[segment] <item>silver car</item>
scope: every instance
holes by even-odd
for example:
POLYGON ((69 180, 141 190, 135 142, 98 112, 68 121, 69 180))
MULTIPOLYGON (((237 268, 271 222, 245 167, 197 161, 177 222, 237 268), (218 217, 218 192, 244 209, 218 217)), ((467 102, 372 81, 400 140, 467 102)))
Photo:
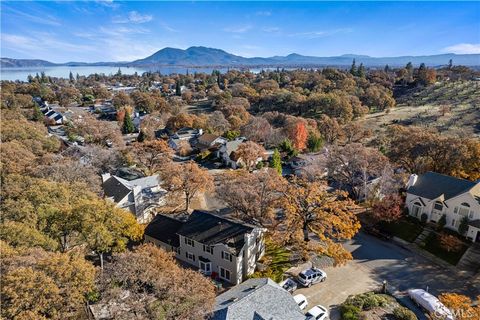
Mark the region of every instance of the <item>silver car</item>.
POLYGON ((312 268, 305 270, 304 270, 298 275, 297 280, 301 284, 306 287, 310 287, 313 283, 314 284, 325 281, 327 277, 327 274, 323 270, 316 268, 312 267, 312 268))

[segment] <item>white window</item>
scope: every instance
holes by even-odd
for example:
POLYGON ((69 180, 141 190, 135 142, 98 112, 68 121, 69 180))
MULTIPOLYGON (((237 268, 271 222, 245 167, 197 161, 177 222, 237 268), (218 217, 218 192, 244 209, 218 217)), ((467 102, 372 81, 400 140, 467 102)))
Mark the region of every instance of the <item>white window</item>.
POLYGON ((208 253, 213 254, 213 246, 203 245, 203 251, 208 253))
POLYGON ((186 238, 185 239, 185 243, 190 246, 193 247, 194 247, 194 241, 192 239, 186 238))
POLYGON ((206 262, 200 261, 200 270, 208 274, 211 273, 211 262, 206 262))
POLYGON ((224 260, 228 260, 228 261, 232 262, 232 254, 228 252, 224 251, 222 251, 222 257, 224 260))
POLYGON ((438 211, 442 211, 443 207, 443 206, 442 202, 438 201, 436 201, 434 205, 434 209, 438 211))
POLYGON ((195 255, 189 252, 186 252, 186 257, 188 260, 195 261, 195 255))
POLYGON ((470 209, 470 205, 467 203, 462 203, 458 209, 458 214, 465 217, 469 215, 470 209))
POLYGON ((418 218, 419 218, 422 211, 422 207, 421 206, 417 204, 413 204, 412 207, 412 215, 418 218))
POLYGON ((230 271, 221 267, 220 268, 220 277, 223 279, 230 281, 231 277, 230 271))

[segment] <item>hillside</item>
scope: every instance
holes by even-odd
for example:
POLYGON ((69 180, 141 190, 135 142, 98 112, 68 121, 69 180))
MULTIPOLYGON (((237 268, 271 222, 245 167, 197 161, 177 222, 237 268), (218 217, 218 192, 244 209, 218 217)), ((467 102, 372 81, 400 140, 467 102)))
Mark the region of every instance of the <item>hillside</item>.
POLYGON ((255 67, 300 67, 333 66, 346 67, 351 65, 353 58, 358 64, 362 63, 366 66, 383 68, 387 64, 391 66, 403 66, 410 62, 416 65, 424 63, 428 66, 439 66, 446 65, 451 58, 456 65, 475 66, 480 66, 480 54, 446 54, 422 56, 378 57, 373 57, 362 55, 347 54, 339 56, 326 57, 312 56, 306 56, 295 53, 290 54, 286 56, 258 57, 247 58, 229 53, 224 50, 199 46, 195 46, 184 50, 175 48, 164 48, 145 58, 129 62, 97 62, 93 63, 77 62, 70 62, 62 64, 56 64, 48 61, 40 60, 15 59, 1 58, 1 67, 35 67, 60 65, 77 66, 91 65, 96 66, 106 65, 147 67, 152 66, 183 66, 202 67, 206 66, 225 67, 255 67))
POLYGON ((415 88, 408 91, 396 98, 397 106, 388 113, 385 112, 370 114, 362 121, 367 127, 372 128, 376 131, 385 129, 388 125, 397 123, 399 124, 421 126, 436 129, 447 134, 473 136, 480 136, 480 81, 458 81, 456 82, 439 83, 425 88, 415 88))

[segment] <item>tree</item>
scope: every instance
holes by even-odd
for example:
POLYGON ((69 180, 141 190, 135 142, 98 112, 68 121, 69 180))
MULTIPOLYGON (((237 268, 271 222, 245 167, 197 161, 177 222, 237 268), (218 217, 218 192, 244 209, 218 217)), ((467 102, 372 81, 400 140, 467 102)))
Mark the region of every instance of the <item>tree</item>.
POLYGON ((185 200, 185 211, 189 210, 192 199, 199 193, 209 191, 213 189, 213 179, 206 169, 201 169, 194 161, 189 161, 181 164, 173 163, 172 162, 162 174, 165 188, 172 193, 169 197, 177 198, 178 194, 182 194, 185 200))
POLYGON ((176 84, 176 88, 175 92, 177 96, 181 96, 181 86, 179 81, 177 81, 176 84))
POLYGON ((441 230, 446 226, 447 222, 446 218, 446 214, 443 214, 440 218, 437 223, 438 229, 439 230, 441 230))
POLYGON ((353 59, 351 67, 349 72, 354 76, 358 75, 357 74, 357 70, 356 63, 355 59, 353 59))
POLYGON ((282 161, 280 153, 276 147, 272 156, 272 158, 270 163, 270 167, 275 169, 280 176, 282 175, 282 161))
POLYGON ((403 214, 403 201, 401 197, 397 194, 390 194, 375 202, 372 207, 372 215, 377 221, 381 221, 392 222, 397 220, 401 218, 403 214))
POLYGON ((289 138, 292 142, 294 147, 298 150, 301 151, 305 149, 306 147, 308 136, 308 131, 307 131, 305 123, 302 121, 297 121, 297 123, 287 128, 287 134, 289 138))
POLYGON ((133 123, 132 119, 129 113, 127 112, 126 111, 125 116, 123 122, 122 128, 122 132, 125 134, 129 134, 134 132, 135 131, 135 127, 133 123))
POLYGON ((450 252, 456 252, 460 251, 463 245, 463 242, 457 237, 453 235, 449 235, 449 234, 443 232, 439 235, 438 239, 439 238, 440 245, 445 251, 450 252))
POLYGON ((178 266, 170 254, 150 244, 140 246, 131 251, 119 255, 115 255, 112 263, 107 264, 99 279, 99 286, 102 293, 99 303, 107 307, 120 304, 127 308, 111 308, 111 317, 117 319, 147 318, 152 319, 178 319, 193 320, 206 318, 212 310, 215 300, 215 290, 211 281, 196 271, 182 268, 178 266), (129 295, 123 295, 126 291, 129 295))
POLYGON ((40 249, 18 250, 9 247, 2 243, 2 285, 1 289, 2 299, 1 316, 10 319, 51 319, 79 318, 83 310, 87 294, 94 290, 95 268, 81 256, 74 253, 58 253, 46 252, 40 249), (3 253, 6 248, 8 252, 7 256, 3 253))
POLYGON ((114 95, 112 102, 113 104, 117 110, 122 109, 129 106, 133 106, 133 102, 134 103, 130 96, 126 93, 122 91, 121 91, 114 95))
POLYGON ((468 230, 469 226, 469 218, 466 216, 464 216, 460 221, 460 223, 458 229, 458 233, 463 236, 465 236, 468 230))
POLYGON ((147 175, 152 175, 161 171, 166 166, 170 159, 172 155, 172 150, 164 140, 153 140, 140 143, 134 143, 131 150, 134 160, 142 171, 147 175))
POLYGON ((257 165, 258 161, 265 157, 265 149, 261 146, 252 141, 248 141, 243 143, 239 146, 235 152, 235 158, 242 163, 247 170, 252 170, 257 165))
POLYGON ((330 178, 339 183, 344 190, 349 190, 349 192, 354 199, 358 199, 363 195, 364 198, 368 198, 368 194, 367 184, 370 179, 381 177, 385 168, 388 164, 388 159, 376 149, 365 147, 358 143, 353 143, 342 147, 338 146, 331 149, 327 158, 327 166, 330 178))
POLYGON ((308 135, 307 146, 309 152, 319 152, 323 145, 323 141, 322 138, 312 133, 308 135))
POLYGON ((343 263, 347 260, 351 259, 351 254, 346 250, 336 241, 350 239, 357 233, 360 228, 360 224, 356 216, 353 211, 356 207, 353 201, 348 198, 344 192, 328 192, 326 184, 318 182, 308 182, 304 180, 294 179, 288 186, 282 197, 282 206, 286 219, 285 234, 283 239, 287 242, 294 243, 304 248, 309 242, 310 238, 309 234, 313 233, 320 239, 318 244, 311 244, 315 250, 332 257, 338 265, 343 263))
POLYGON ((38 105, 36 104, 35 104, 33 109, 32 116, 32 120, 37 122, 42 121, 45 117, 41 111, 38 105))
POLYGON ((365 78, 366 74, 366 71, 364 66, 363 63, 361 63, 358 69, 357 73, 358 77, 363 78, 365 78))
POLYGON ((337 121, 337 120, 326 115, 322 115, 319 120, 318 123, 318 128, 322 136, 326 143, 330 144, 334 144, 343 134, 342 128, 341 127, 337 121))
POLYGON ((478 305, 474 307, 472 301, 469 297, 460 294, 454 293, 442 293, 439 297, 440 302, 441 302, 449 309, 454 313, 455 319, 459 320, 463 320, 476 319, 480 318, 480 306, 478 305))
POLYGON ((216 190, 217 196, 231 208, 233 209, 237 217, 245 222, 273 229, 277 223, 274 214, 275 205, 281 196, 281 193, 285 184, 285 180, 272 169, 265 168, 252 173, 242 170, 235 171, 224 174, 216 190))

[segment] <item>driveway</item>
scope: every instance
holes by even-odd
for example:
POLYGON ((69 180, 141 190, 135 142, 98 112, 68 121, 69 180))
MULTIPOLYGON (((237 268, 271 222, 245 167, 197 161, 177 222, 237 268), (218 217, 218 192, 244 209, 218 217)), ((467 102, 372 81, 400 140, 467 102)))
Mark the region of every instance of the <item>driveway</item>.
POLYGON ((338 311, 336 307, 350 295, 362 293, 376 288, 380 288, 382 281, 386 280, 390 291, 400 293, 412 288, 427 288, 432 294, 437 295, 443 292, 458 292, 474 298, 480 293, 472 284, 473 279, 451 274, 453 272, 443 268, 391 242, 384 241, 360 232, 355 238, 344 245, 352 254, 354 259, 344 266, 327 268, 325 270, 328 276, 326 281, 308 288, 297 289, 294 294, 301 293, 307 297, 310 307, 320 304, 331 309, 331 319, 338 319, 338 311))

